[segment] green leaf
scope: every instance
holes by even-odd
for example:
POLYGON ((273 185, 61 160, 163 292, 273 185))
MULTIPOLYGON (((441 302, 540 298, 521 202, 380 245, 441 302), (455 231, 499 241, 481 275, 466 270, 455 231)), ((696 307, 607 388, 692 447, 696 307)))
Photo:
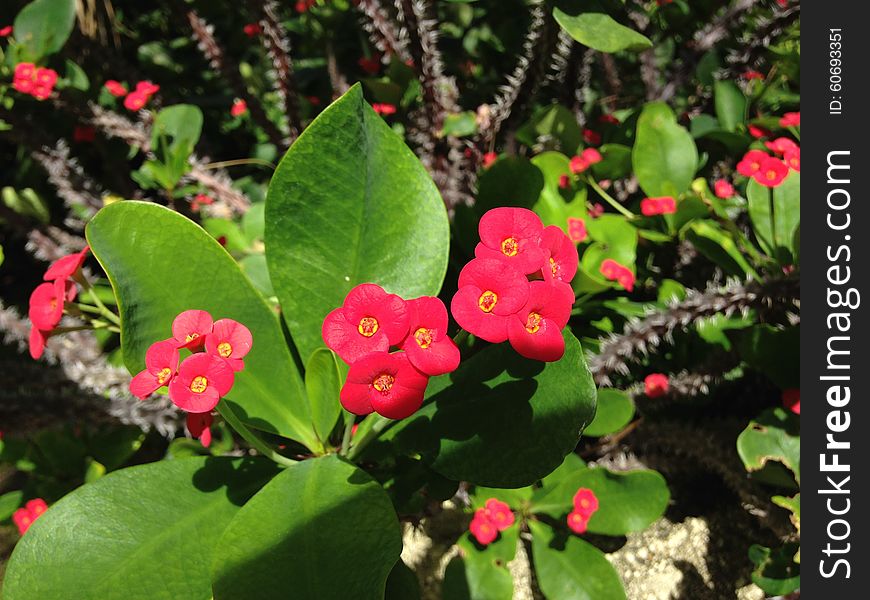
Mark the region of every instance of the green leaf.
POLYGON ((274 290, 270 280, 266 258, 264 254, 253 254, 244 257, 239 262, 239 266, 242 271, 247 277, 253 286, 264 296, 268 298, 274 296, 274 290))
POLYGON ((550 147, 557 141, 558 149, 567 154, 576 153, 583 141, 582 131, 573 112, 560 105, 552 105, 538 110, 530 120, 517 131, 517 139, 529 147, 533 147, 542 139, 547 140, 550 147))
POLYGON ((527 208, 531 209, 538 199, 544 186, 544 178, 541 170, 534 165, 527 159, 520 157, 511 156, 502 158, 481 174, 478 183, 478 194, 474 208, 479 217, 492 208, 504 206, 511 206, 527 208))
POLYGON ((465 111, 458 113, 451 113, 446 116, 441 134, 443 136, 464 137, 476 134, 478 129, 476 119, 476 113, 472 111, 465 111))
POLYGON ((275 472, 274 462, 263 459, 188 458, 148 464, 114 472, 76 490, 59 501, 34 523, 16 547, 8 565, 3 590, 5 600, 43 600, 49 598, 71 598, 109 600, 209 600, 212 594, 210 571, 214 548, 223 530, 240 508, 275 472))
POLYGON ((0 495, 0 521, 4 521, 10 518, 21 505, 23 501, 23 491, 17 490, 0 495))
POLYGON ((416 574, 400 559, 393 568, 386 583, 386 589, 384 600, 421 600, 419 585, 416 574))
POLYGON ((537 501, 541 494, 554 488, 574 473, 587 468, 585 461, 576 454, 572 452, 566 456, 562 464, 555 470, 541 480, 541 488, 534 490, 533 498, 537 501))
POLYGON ((519 526, 513 526, 499 533, 498 538, 492 543, 483 547, 473 539, 468 532, 464 533, 457 543, 462 558, 453 559, 445 575, 443 600, 503 600, 513 595, 513 579, 506 564, 513 559, 516 553, 519 533, 519 526))
POLYGON ((160 158, 163 168, 163 176, 158 179, 164 188, 173 188, 190 167, 188 161, 200 136, 203 123, 203 116, 201 111, 197 106, 180 104, 168 107, 160 111, 154 120, 151 143, 154 153, 160 158))
POLYGON ((781 596, 789 594, 800 587, 800 566, 792 560, 799 548, 798 543, 787 543, 783 547, 771 550, 770 548, 755 544, 749 548, 749 558, 757 566, 751 576, 753 582, 761 588, 767 596, 781 596))
POLYGON ((563 229, 567 233, 568 218, 579 218, 587 220, 586 199, 587 194, 585 186, 574 194, 570 201, 566 201, 559 186, 559 180, 561 176, 570 174, 569 161, 568 157, 558 152, 544 152, 531 159, 532 164, 539 168, 544 177, 544 186, 537 201, 531 208, 538 214, 545 225, 555 225, 563 229))
POLYGON ((230 318, 242 323, 251 330, 254 340, 252 349, 245 359, 245 369, 237 374, 228 400, 239 417, 253 427, 295 439, 314 449, 319 445, 312 428, 302 380, 289 353, 277 318, 220 244, 192 222, 175 212, 154 204, 125 201, 104 207, 87 226, 87 237, 92 250, 109 277, 118 301, 122 323, 121 339, 125 364, 133 374, 144 368, 144 353, 153 342, 170 337, 172 320, 182 311, 195 308, 209 311, 215 319, 230 318))
POLYGON ((387 579, 402 550, 401 531, 395 512, 383 488, 355 465, 334 455, 301 462, 286 469, 268 484, 239 511, 216 546, 213 567, 214 600, 282 599, 296 596, 321 600, 346 599, 351 589, 354 599, 383 599, 387 579))
POLYGON ((762 469, 768 461, 778 461, 792 471, 798 484, 800 483, 800 438, 798 417, 782 408, 769 408, 751 422, 737 438, 737 447, 738 453, 748 471, 757 471, 762 469))
POLYGON ((91 456, 104 465, 107 470, 111 471, 120 467, 134 454, 138 451, 145 439, 145 434, 138 426, 110 426, 91 436, 88 442, 88 448, 91 456))
POLYGON ((671 196, 676 197, 690 188, 698 163, 698 152, 692 137, 686 129, 678 124, 672 110, 665 103, 650 103, 645 106, 638 119, 636 139, 632 154, 633 167, 639 183, 646 195, 650 197, 671 196))
POLYGON ((66 58, 65 63, 66 72, 65 77, 68 81, 69 87, 83 91, 87 91, 90 86, 89 78, 84 70, 74 62, 66 58))
POLYGON ((635 407, 631 397, 623 391, 611 388, 606 388, 598 390, 598 401, 596 414, 593 420, 584 431, 584 435, 596 437, 607 435, 619 431, 629 423, 634 414, 635 407))
POLYGON ((470 495, 471 507, 476 510, 484 507, 487 500, 493 498, 504 502, 514 509, 520 508, 531 499, 533 491, 531 487, 525 487, 513 489, 499 488, 493 488, 481 486, 477 486, 470 495))
POLYGON ((722 80, 714 82, 714 99, 717 118, 722 127, 727 131, 732 132, 744 124, 746 115, 747 103, 747 99, 736 83, 730 80, 722 80))
POLYGON ((601 551, 579 537, 555 531, 547 525, 536 521, 530 521, 529 526, 532 533, 532 555, 534 567, 541 590, 547 598, 562 600, 625 600, 626 596, 621 580, 613 567, 601 551))
POLYGON ((579 342, 567 329, 563 332, 567 351, 559 362, 543 363, 522 358, 506 344, 492 345, 465 361, 458 370, 445 377, 453 384, 433 395, 427 405, 413 417, 402 421, 393 436, 401 436, 420 451, 435 471, 452 480, 462 480, 483 486, 514 488, 530 485, 554 470, 575 447, 583 428, 593 419, 596 391, 579 342))
POLYGON ((441 198, 429 175, 408 147, 364 101, 360 86, 355 86, 317 117, 294 143, 273 176, 267 196, 265 241, 271 279, 282 308, 282 313, 301 356, 309 357, 315 348, 322 346, 321 323, 328 312, 340 306, 351 287, 370 281, 406 298, 438 294, 446 270, 449 240, 448 217, 441 198))
POLYGON ((749 275, 758 280, 758 275, 754 269, 744 257, 730 233, 726 231, 715 221, 705 219, 692 221, 684 232, 685 237, 704 255, 724 269, 728 274, 742 276, 749 275))
POLYGON ((319 348, 313 352, 306 364, 305 373, 305 384, 307 397, 315 431, 322 443, 327 444, 329 435, 337 423, 341 410, 339 396, 342 385, 342 370, 340 366, 338 357, 330 350, 326 348, 319 348))
POLYGON ((45 56, 58 52, 63 46, 72 32, 75 21, 75 0, 34 0, 22 9, 15 18, 14 25, 14 34, 16 41, 21 47, 20 59, 36 62, 45 56))
POLYGON ((793 261, 798 249, 795 240, 800 224, 800 173, 791 171, 784 181, 775 188, 769 188, 752 179, 747 187, 748 210, 755 234, 765 251, 785 264, 793 261))
POLYGON ((630 176, 632 165, 632 150, 627 146, 621 144, 612 143, 602 145, 599 149, 603 160, 592 167, 595 174, 598 179, 620 179, 630 176))
POLYGON ((553 13, 554 18, 565 31, 575 40, 593 49, 609 53, 625 50, 640 51, 652 47, 652 42, 641 34, 619 23, 606 13, 597 0, 557 0, 553 13))

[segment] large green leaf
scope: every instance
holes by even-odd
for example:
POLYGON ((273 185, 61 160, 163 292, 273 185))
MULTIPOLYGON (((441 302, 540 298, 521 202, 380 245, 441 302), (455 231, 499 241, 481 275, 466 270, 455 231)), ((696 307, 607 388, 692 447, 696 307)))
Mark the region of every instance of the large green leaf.
POLYGON ((649 197, 670 196, 676 197, 690 188, 697 166, 698 160, 697 149, 690 133, 683 127, 678 124, 672 110, 664 103, 650 103, 645 106, 638 119, 636 139, 632 154, 632 163, 641 188, 649 197))
POLYGON ((311 356, 306 364, 305 381, 306 391, 315 431, 321 441, 325 444, 337 421, 341 412, 339 396, 343 381, 342 370, 337 357, 332 351, 326 348, 318 348, 311 356))
POLYGON ((577 41, 593 49, 610 53, 625 50, 639 51, 652 47, 652 42, 643 35, 619 23, 608 14, 597 0, 557 0, 553 13, 554 18, 567 33, 577 41))
POLYGON ((738 125, 742 125, 745 121, 747 102, 746 98, 736 83, 730 80, 721 80, 714 83, 714 95, 715 107, 718 120, 722 127, 727 131, 732 132, 736 130, 738 125))
POLYGON ((490 209, 505 206, 513 206, 531 209, 539 197, 544 186, 544 177, 540 170, 527 159, 522 157, 510 156, 499 160, 480 175, 478 186, 478 193, 474 208, 478 217, 490 209))
POLYGON ((800 445, 799 418, 778 407, 766 410, 748 425, 746 429, 738 436, 737 443, 738 452, 747 470, 757 471, 762 469, 768 461, 776 461, 781 463, 792 471, 797 482, 800 483, 800 445))
POLYGON ((117 471, 78 489, 62 499, 37 520, 16 548, 7 568, 3 591, 5 600, 45 600, 51 598, 74 598, 79 600, 209 600, 212 596, 210 569, 215 546, 224 529, 245 502, 275 474, 275 464, 265 459, 241 459, 197 457, 164 461, 117 471))
POLYGON ((513 559, 516 553, 519 531, 519 526, 513 526, 501 532, 496 540, 487 546, 481 546, 466 532, 457 543, 462 555, 451 562, 445 574, 443 600, 503 600, 513 595, 513 579, 506 564, 513 559))
POLYGON ((22 46, 23 51, 20 58, 35 62, 45 56, 59 51, 68 39, 73 29, 75 21, 75 0, 34 0, 20 11, 14 20, 14 33, 16 42, 22 46))
POLYGON ((334 455, 301 462, 286 469, 250 500, 230 523, 216 548, 213 569, 214 600, 225 600, 307 598, 322 600, 354 598, 359 600, 384 598, 386 581, 402 550, 401 531, 394 509, 382 487, 353 464, 334 455))
POLYGON ((580 344, 568 330, 563 333, 566 343, 566 354, 559 362, 545 363, 521 358, 508 344, 492 345, 464 362, 457 371, 445 377, 453 383, 432 396, 431 402, 413 417, 403 421, 391 435, 403 446, 420 452, 435 471, 450 479, 488 486, 514 488, 530 485, 554 470, 575 447, 582 431, 594 415, 596 390, 585 361, 580 344))
POLYGON ((748 183, 747 190, 748 210, 755 234, 765 251, 784 262, 792 260, 797 250, 795 242, 796 234, 800 224, 800 173, 792 171, 780 185, 771 189, 760 184, 753 179, 748 183))
POLYGON ((282 313, 301 356, 307 357, 322 343, 321 323, 328 312, 341 305, 350 288, 370 281, 406 298, 438 294, 446 270, 449 240, 449 229, 446 210, 434 183, 410 149, 365 102, 358 84, 316 118, 293 144, 273 176, 267 198, 265 239, 271 280, 282 307, 282 313))
POLYGON ((530 520, 529 524, 532 534, 532 549, 533 561, 538 583, 547 598, 562 600, 625 600, 626 596, 621 580, 612 565, 599 550, 579 537, 555 531, 545 524, 530 520))
POLYGON ((596 414, 594 419, 586 428, 584 433, 589 436, 601 436, 610 434, 620 430, 628 424, 634 414, 635 407, 631 397, 623 391, 610 388, 598 390, 598 401, 596 414))
POLYGON ((252 331, 253 349, 245 358, 245 369, 237 375, 228 400, 239 416, 251 426, 298 440, 313 449, 319 446, 312 428, 303 383, 287 348, 278 320, 223 247, 196 224, 177 213, 155 204, 125 201, 106 206, 89 222, 86 233, 91 248, 108 275, 116 294, 122 322, 121 338, 125 363, 133 374, 143 368, 145 352, 151 343, 171 336, 171 323, 176 315, 187 309, 208 310, 215 319, 230 318, 241 322, 252 331))

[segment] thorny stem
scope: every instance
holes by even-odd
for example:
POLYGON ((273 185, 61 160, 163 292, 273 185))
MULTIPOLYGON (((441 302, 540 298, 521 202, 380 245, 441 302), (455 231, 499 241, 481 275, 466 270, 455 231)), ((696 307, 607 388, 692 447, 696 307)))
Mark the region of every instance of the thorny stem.
POLYGON ((365 432, 355 444, 351 446, 347 455, 348 459, 353 460, 358 457, 367 446, 378 438, 385 428, 395 421, 379 415, 371 428, 365 432))
POLYGON ((218 410, 228 424, 234 429, 254 448, 261 454, 266 457, 283 466, 291 466, 298 462, 282 455, 277 452, 245 425, 244 425, 225 400, 221 400, 218 406, 218 410))
POLYGON ((352 432, 355 421, 352 414, 345 412, 345 421, 346 423, 341 445, 340 454, 343 455, 347 455, 349 450, 352 436, 352 432))
POLYGON ((121 324, 120 319, 116 314, 107 308, 99 298, 94 288, 83 274, 79 274, 76 278, 98 310, 98 314, 104 317, 116 325, 120 327, 121 324))
POLYGON ((627 209, 620 203, 606 192, 594 179, 591 175, 587 175, 584 180, 607 202, 620 213, 629 218, 632 219, 636 218, 636 215, 627 209))

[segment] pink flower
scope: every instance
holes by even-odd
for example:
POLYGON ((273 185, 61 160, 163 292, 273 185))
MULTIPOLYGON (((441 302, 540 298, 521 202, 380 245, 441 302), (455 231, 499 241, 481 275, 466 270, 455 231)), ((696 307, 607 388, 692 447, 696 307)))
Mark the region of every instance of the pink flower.
POLYGON ((569 168, 573 174, 579 174, 587 170, 590 165, 587 159, 581 155, 571 157, 569 164, 569 168))
POLYGON ((149 97, 143 93, 137 92, 131 92, 124 100, 124 107, 131 111, 137 111, 142 109, 147 104, 149 97))
POLYGON ((635 282, 635 276, 631 270, 612 259, 607 258, 601 263, 600 270, 601 274, 608 280, 615 281, 625 289, 630 292, 633 290, 633 286, 635 282))
POLYGON ((486 169, 496 162, 498 158, 498 154, 494 151, 490 151, 483 155, 483 168, 486 169))
POLYGON ((134 92, 144 94, 147 98, 159 91, 160 87, 159 85, 154 85, 151 81, 138 81, 135 87, 134 92))
POLYGON ((214 203, 214 199, 210 196, 205 194, 197 194, 191 202, 191 210, 198 212, 204 206, 212 205, 214 203))
POLYGON ((32 94, 34 87, 34 83, 32 79, 15 78, 13 81, 13 88, 17 91, 24 94, 32 94))
POLYGON ((676 200, 672 197, 657 197, 653 198, 644 198, 640 203, 642 215, 649 216, 668 214, 672 214, 676 212, 676 200))
POLYGON ((779 124, 783 127, 796 127, 800 126, 800 112, 787 112, 780 119, 779 124))
POLYGON ((753 178, 759 183, 767 187, 773 188, 781 184, 789 172, 788 166, 778 158, 768 156, 761 165, 759 170, 753 174, 753 178))
POLYGON ((243 371, 243 359, 252 347, 252 335, 248 328, 238 322, 231 319, 220 319, 214 323, 211 331, 205 335, 205 349, 207 353, 224 359, 235 372, 243 371))
POLYGON ((248 112, 248 108, 246 102, 242 99, 236 99, 233 104, 230 110, 231 117, 240 117, 248 112))
POLYGON ((395 114, 397 110, 395 105, 387 103, 375 103, 371 105, 373 109, 378 115, 387 116, 395 114))
POLYGON ((34 327, 43 331, 50 331, 60 322, 63 312, 65 301, 72 301, 76 295, 76 289, 73 283, 62 279, 58 279, 52 282, 43 283, 36 287, 30 297, 28 315, 34 327))
POLYGON ((586 488, 579 488, 573 498, 574 512, 578 513, 586 519, 588 519, 599 509, 599 502, 593 490, 586 488))
POLYGON ((485 546, 493 542, 498 536, 498 530, 495 524, 487 517, 485 509, 479 509, 475 514, 469 526, 469 530, 471 534, 480 544, 485 546))
POLYGON ((19 535, 23 536, 36 519, 46 512, 48 507, 45 501, 40 498, 36 498, 27 502, 24 507, 17 509, 13 515, 12 519, 19 531, 19 535))
POLYGON ((213 320, 211 316, 208 312, 201 310, 189 310, 181 312, 173 321, 172 326, 172 333, 178 348, 186 348, 192 351, 202 350, 206 335, 212 331, 213 324, 213 320))
POLYGON ((758 139, 770 136, 771 132, 765 128, 758 126, 750 124, 748 126, 748 130, 751 136, 758 139))
POLYGON ((522 208, 502 207, 488 210, 480 220, 479 231, 481 242, 475 249, 475 257, 480 258, 501 260, 513 266, 524 274, 530 274, 540 270, 546 259, 546 251, 540 246, 544 227, 540 219, 533 211, 522 208))
POLYGON ((13 32, 13 27, 12 25, 8 25, 1 28, 0 29, 0 37, 6 37, 10 36, 13 32))
POLYGON ((735 193, 735 189, 731 183, 724 179, 717 179, 714 184, 714 194, 719 198, 724 199, 731 198, 735 193))
POLYGON ((32 325, 30 329, 28 343, 30 356, 35 360, 39 359, 44 352, 47 337, 45 332, 32 325))
POLYGON ((509 528, 515 521, 515 517, 509 505, 494 498, 490 498, 486 502, 483 510, 485 515, 498 531, 503 531, 509 528))
POLYGON ((411 364, 426 375, 435 376, 454 371, 459 366, 460 358, 459 350, 453 341, 447 334, 448 318, 447 309, 441 300, 435 297, 422 297, 406 302, 409 316, 409 329, 407 337, 399 346, 406 353, 411 364))
POLYGON ((586 229, 585 221, 581 218, 568 217, 567 221, 568 229, 568 235, 572 242, 576 243, 583 242, 588 236, 587 227, 586 229))
POLYGON ((127 90, 125 86, 119 82, 115 80, 107 80, 104 85, 105 89, 113 96, 118 97, 122 97, 127 94, 127 90))
POLYGON ((65 256, 53 262, 47 270, 43 277, 45 281, 52 281, 60 279, 65 280, 74 276, 78 271, 82 265, 89 251, 89 246, 85 246, 80 252, 65 256))
POLYGON ((204 447, 209 447, 212 440, 211 425, 213 424, 214 418, 210 411, 202 413, 187 413, 186 418, 186 426, 192 437, 199 440, 204 447))
POLYGON ((737 171, 742 175, 749 177, 753 176, 756 172, 760 170, 762 163, 769 158, 768 154, 759 150, 749 150, 744 156, 740 162, 736 166, 737 171))
POLYGON ((784 161, 789 167, 798 172, 800 172, 800 148, 798 148, 787 150, 784 155, 784 161))
POLYGON ((743 73, 742 77, 747 80, 753 80, 755 79, 762 80, 766 77, 761 72, 754 70, 748 70, 743 73))
POLYGON ((567 525, 572 532, 579 535, 584 533, 587 531, 588 523, 588 518, 583 517, 580 513, 573 511, 567 515, 567 525))
POLYGON ((521 355, 527 358, 548 362, 558 361, 563 356, 565 349, 564 341, 561 332, 569 320, 574 299, 574 293, 569 284, 560 282, 530 281, 528 300, 522 309, 508 321, 508 336, 511 346, 521 355))
POLYGON ((397 295, 389 294, 378 285, 366 283, 354 287, 348 294, 342 306, 329 313, 324 320, 322 327, 322 336, 326 346, 333 350, 347 363, 351 364, 373 352, 384 352, 403 341, 408 332, 409 322, 408 310, 405 301, 397 295))
POLYGON ((766 142, 765 146, 769 149, 778 154, 783 154, 788 151, 799 149, 799 146, 791 139, 784 137, 779 137, 772 141, 766 142))
POLYGON ((35 76, 36 70, 36 66, 32 63, 19 63, 15 66, 13 78, 16 80, 20 79, 33 80, 35 76))
MULTIPOLYGON (((551 225, 545 228, 541 240, 541 247, 548 251, 550 257, 545 262, 542 271, 545 280, 549 280, 570 283, 576 274, 579 262, 578 251, 572 239, 567 236, 560 227, 551 225)), ((577 220, 583 229, 583 237, 585 237, 585 226, 582 220, 569 218, 569 231, 573 220, 576 234, 577 220)))
POLYGON ((511 265, 501 260, 487 259, 474 259, 464 266, 459 276, 458 289, 451 302, 451 313, 460 326, 481 339, 494 343, 502 342, 508 340, 508 324, 528 300, 529 282, 523 274, 511 265))
POLYGON ((669 390, 669 379, 666 374, 658 373, 653 373, 645 377, 644 384, 645 394, 650 398, 657 398, 666 395, 669 390))
POLYGON ((171 338, 166 340, 155 342, 147 349, 145 358, 146 368, 132 378, 129 387, 131 394, 143 400, 163 386, 169 385, 178 368, 179 354, 177 343, 175 339, 171 338))
POLYGON ((37 86, 41 86, 49 89, 49 90, 53 88, 57 82, 58 76, 57 72, 49 68, 37 68, 35 76, 35 82, 37 86))
POLYGON ((351 364, 346 381, 340 392, 340 400, 343 407, 350 412, 359 415, 369 414, 373 411, 382 416, 392 419, 402 419, 410 416, 420 408, 428 381, 428 377, 416 369, 410 362, 406 353, 402 352, 391 354, 384 352, 373 352, 351 364))
POLYGON ((169 382, 169 396, 173 403, 183 410, 194 413, 201 413, 213 410, 221 398, 229 392, 234 382, 234 372, 225 360, 209 354, 197 353, 188 357, 180 364, 177 375, 169 382))
POLYGON ((789 388, 782 391, 782 398, 783 406, 799 416, 800 414, 800 388, 789 388))
POLYGON ((604 212, 604 206, 600 203, 595 203, 588 211, 590 218, 596 219, 601 216, 604 212))
POLYGON ((587 161, 589 165, 597 164, 603 160, 602 156, 598 150, 594 148, 587 148, 582 151, 581 156, 583 158, 587 161))

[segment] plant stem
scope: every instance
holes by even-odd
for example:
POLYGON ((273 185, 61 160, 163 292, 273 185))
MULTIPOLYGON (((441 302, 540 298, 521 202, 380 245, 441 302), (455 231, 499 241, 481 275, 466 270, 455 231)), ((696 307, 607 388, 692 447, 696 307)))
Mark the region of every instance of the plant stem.
POLYGON ((76 278, 96 307, 100 315, 103 316, 116 325, 120 327, 121 324, 120 319, 116 314, 107 308, 97 295, 96 291, 84 275, 80 274, 80 276, 76 278))
POLYGON ((221 400, 218 406, 218 410, 228 424, 234 429, 253 447, 261 454, 269 458, 280 465, 285 466, 292 466, 297 462, 278 453, 244 424, 233 411, 225 400, 221 400))
POLYGON ((607 202, 620 213, 629 218, 632 219, 636 218, 636 215, 627 209, 620 203, 606 192, 594 179, 590 174, 586 178, 586 182, 607 202))
POLYGON ((353 416, 345 411, 345 421, 346 423, 341 445, 340 454, 343 455, 347 455, 350 447, 353 427, 355 423, 353 416))
POLYGON ((350 460, 355 460, 370 443, 377 439, 385 428, 394 422, 394 421, 385 417, 379 416, 370 429, 364 433, 360 439, 351 447, 347 455, 350 460))
POLYGON ((251 165, 255 165, 264 166, 274 171, 277 167, 272 163, 266 160, 251 158, 241 159, 229 160, 218 162, 208 163, 202 167, 207 170, 212 169, 216 169, 234 166, 251 165))

